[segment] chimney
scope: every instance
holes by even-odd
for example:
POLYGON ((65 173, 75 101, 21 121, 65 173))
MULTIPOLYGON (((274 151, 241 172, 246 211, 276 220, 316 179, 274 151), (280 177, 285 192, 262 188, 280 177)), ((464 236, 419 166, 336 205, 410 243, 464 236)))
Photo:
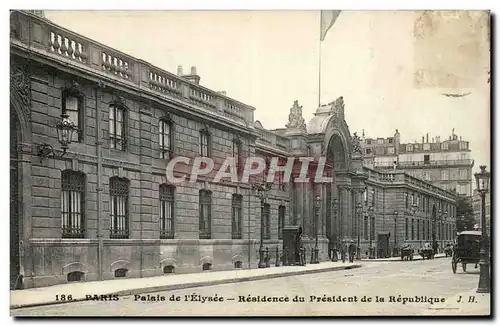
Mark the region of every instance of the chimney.
POLYGON ((191 73, 188 75, 183 75, 183 78, 187 79, 188 81, 193 83, 197 85, 199 85, 200 80, 200 76, 198 74, 197 76, 196 68, 197 67, 193 66, 191 68, 191 73))
POLYGON ((177 76, 178 76, 182 77, 183 75, 183 69, 181 65, 180 64, 177 68, 177 76))
POLYGON ((424 143, 424 136, 422 136, 422 143, 424 143))
POLYGON ((429 143, 429 133, 427 133, 426 136, 426 143, 429 143))
POLYGON ((435 138, 433 136, 432 138, 432 143, 434 143, 435 142, 435 138))
POLYGON ((462 141, 462 136, 460 136, 460 141, 462 141))

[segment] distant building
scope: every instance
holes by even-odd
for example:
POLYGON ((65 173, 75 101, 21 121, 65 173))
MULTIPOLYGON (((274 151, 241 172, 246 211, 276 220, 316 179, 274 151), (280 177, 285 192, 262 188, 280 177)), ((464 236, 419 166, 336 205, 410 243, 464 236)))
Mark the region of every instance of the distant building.
MULTIPOLYGON (((474 189, 474 193, 472 197, 472 206, 474 214, 475 221, 480 229, 481 229, 481 197, 478 191, 474 189)), ((490 199, 490 193, 487 193, 485 197, 485 209, 486 227, 488 234, 490 231, 490 215, 491 217, 490 211, 491 213, 490 206, 491 208, 490 199)))
POLYGON ((403 170, 415 177, 429 182, 445 190, 456 191, 459 195, 472 196, 472 170, 474 163, 470 155, 469 142, 456 135, 453 129, 448 139, 442 141, 439 136, 429 138, 429 134, 422 138, 420 142, 415 141, 411 143, 401 143, 401 135, 397 129, 393 137, 383 138, 365 138, 363 133, 364 166, 378 170, 396 169, 403 170))

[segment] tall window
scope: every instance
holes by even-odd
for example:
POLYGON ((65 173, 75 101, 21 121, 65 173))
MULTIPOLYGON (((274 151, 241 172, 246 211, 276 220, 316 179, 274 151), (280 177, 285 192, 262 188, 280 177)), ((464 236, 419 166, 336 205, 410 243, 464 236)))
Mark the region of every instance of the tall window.
POLYGON ((110 148, 121 150, 125 150, 124 124, 125 116, 125 110, 121 107, 112 104, 109 108, 109 130, 110 144, 110 148))
POLYGON ((200 190, 199 195, 199 239, 210 239, 211 237, 211 196, 211 192, 207 190, 200 190))
POLYGON ((200 156, 203 157, 210 157, 211 155, 210 140, 211 136, 209 131, 206 128, 200 131, 200 156))
POLYGON ((368 236, 369 232, 368 227, 368 216, 365 216, 364 219, 364 239, 367 240, 368 240, 368 236))
POLYGON ((165 239, 174 239, 174 210, 175 188, 165 184, 159 185, 160 213, 160 238, 165 239))
POLYGON ((262 224, 263 234, 263 239, 267 239, 266 240, 270 239, 270 205, 266 203, 266 204, 263 205, 262 210, 262 220, 263 226, 262 224))
POLYGON ((448 180, 449 178, 449 171, 447 170, 442 170, 441 173, 441 180, 448 180))
POLYGON ((62 172, 61 185, 61 207, 62 237, 67 238, 84 238, 84 222, 85 200, 85 183, 86 179, 85 174, 76 171, 66 170, 62 172))
POLYGON ((406 218, 405 221, 405 239, 408 240, 409 233, 408 222, 408 218, 406 218))
POLYGON ((415 239, 414 228, 414 219, 411 219, 411 240, 414 240, 415 239))
POLYGON ((370 219, 370 236, 373 241, 375 238, 375 218, 373 215, 370 219))
POLYGON ((409 207, 408 198, 408 193, 406 193, 404 194, 405 198, 405 207, 408 208, 409 207))
POLYGON ((429 220, 427 220, 427 238, 428 240, 431 239, 431 233, 429 220))
POLYGON ((232 239, 241 239, 242 237, 242 195, 234 194, 233 193, 232 200, 232 239))
POLYGON ((129 181, 124 178, 112 177, 110 180, 110 197, 111 227, 110 238, 119 238, 124 239, 129 237, 129 212, 128 207, 129 185, 129 181))
POLYGON ((82 126, 82 117, 83 113, 82 109, 83 105, 83 94, 77 89, 73 87, 64 91, 62 97, 63 113, 67 114, 72 123, 77 127, 77 131, 72 133, 72 142, 81 142, 83 133, 82 126))
POLYGON ((416 230, 417 238, 416 240, 420 240, 420 220, 417 220, 417 226, 416 230))
POLYGON ((376 203, 375 198, 376 197, 375 194, 375 188, 372 188, 372 200, 371 198, 372 202, 372 207, 374 208, 376 207, 376 203))
POLYGON ((284 205, 280 205, 278 209, 278 239, 281 240, 283 239, 283 231, 285 223, 285 211, 286 209, 284 205))
POLYGON ((173 123, 169 117, 165 117, 160 119, 159 126, 159 136, 160 154, 160 158, 170 160, 173 156, 173 123))
POLYGON ((240 139, 237 138, 233 140, 233 158, 234 158, 237 175, 239 176, 243 166, 242 157, 242 143, 240 139))
POLYGON ((448 148, 448 144, 449 143, 445 142, 441 144, 441 149, 444 150, 448 150, 449 146, 448 148))

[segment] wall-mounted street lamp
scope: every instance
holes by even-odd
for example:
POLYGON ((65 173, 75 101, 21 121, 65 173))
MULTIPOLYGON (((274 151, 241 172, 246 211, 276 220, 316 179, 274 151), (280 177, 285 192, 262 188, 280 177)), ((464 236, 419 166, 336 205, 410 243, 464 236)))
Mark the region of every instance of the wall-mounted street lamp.
POLYGON ((374 230, 371 228, 374 228, 374 223, 372 223, 373 216, 374 214, 374 210, 373 206, 370 206, 367 211, 368 211, 368 215, 370 219, 369 226, 370 224, 369 233, 369 259, 374 259, 374 249, 372 246, 372 232, 374 235, 374 230))
POLYGON ((75 125, 69 118, 68 113, 63 113, 60 120, 56 123, 56 127, 58 138, 58 140, 61 145, 62 153, 59 153, 54 150, 53 146, 46 143, 38 144, 38 151, 37 155, 42 158, 59 158, 64 156, 68 148, 72 141, 73 133, 78 131, 78 129, 75 125))
POLYGON ((363 206, 359 201, 356 205, 357 219, 358 223, 357 224, 357 244, 356 259, 359 260, 360 258, 360 228, 361 218, 363 211, 363 206))
POLYGON ((313 264, 318 264, 319 262, 319 258, 318 237, 318 229, 319 219, 321 204, 321 198, 318 194, 315 199, 315 242, 314 255, 314 259, 310 262, 313 264))
POLYGON ((395 210, 393 214, 394 218, 394 241, 393 256, 397 256, 397 239, 397 224, 398 212, 396 211, 395 210))
POLYGON ((479 264, 480 266, 480 275, 477 293, 490 293, 490 270, 489 255, 490 257, 489 248, 489 241, 487 232, 486 227, 486 217, 485 210, 486 206, 485 201, 485 197, 489 190, 489 183, 490 173, 486 171, 486 166, 480 166, 481 171, 479 173, 475 173, 475 176, 477 184, 477 188, 480 194, 482 203, 481 204, 481 237, 480 260, 479 264))
POLYGON ((260 199, 261 205, 261 219, 260 238, 259 253, 259 257, 258 268, 265 268, 266 266, 264 259, 265 250, 264 250, 263 246, 264 220, 263 222, 264 214, 264 206, 268 197, 268 193, 272 187, 272 183, 266 183, 268 182, 262 184, 258 183, 251 185, 252 192, 260 199))

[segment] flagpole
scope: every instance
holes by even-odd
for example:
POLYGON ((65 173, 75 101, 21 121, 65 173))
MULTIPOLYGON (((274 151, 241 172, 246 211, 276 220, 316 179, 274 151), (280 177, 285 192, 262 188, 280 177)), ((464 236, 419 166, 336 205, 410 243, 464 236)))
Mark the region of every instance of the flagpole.
POLYGON ((318 109, 321 105, 321 42, 322 44, 321 37, 321 33, 322 21, 321 23, 322 18, 321 11, 320 12, 320 26, 319 49, 319 62, 318 81, 318 89, 319 87, 318 94, 318 109))

